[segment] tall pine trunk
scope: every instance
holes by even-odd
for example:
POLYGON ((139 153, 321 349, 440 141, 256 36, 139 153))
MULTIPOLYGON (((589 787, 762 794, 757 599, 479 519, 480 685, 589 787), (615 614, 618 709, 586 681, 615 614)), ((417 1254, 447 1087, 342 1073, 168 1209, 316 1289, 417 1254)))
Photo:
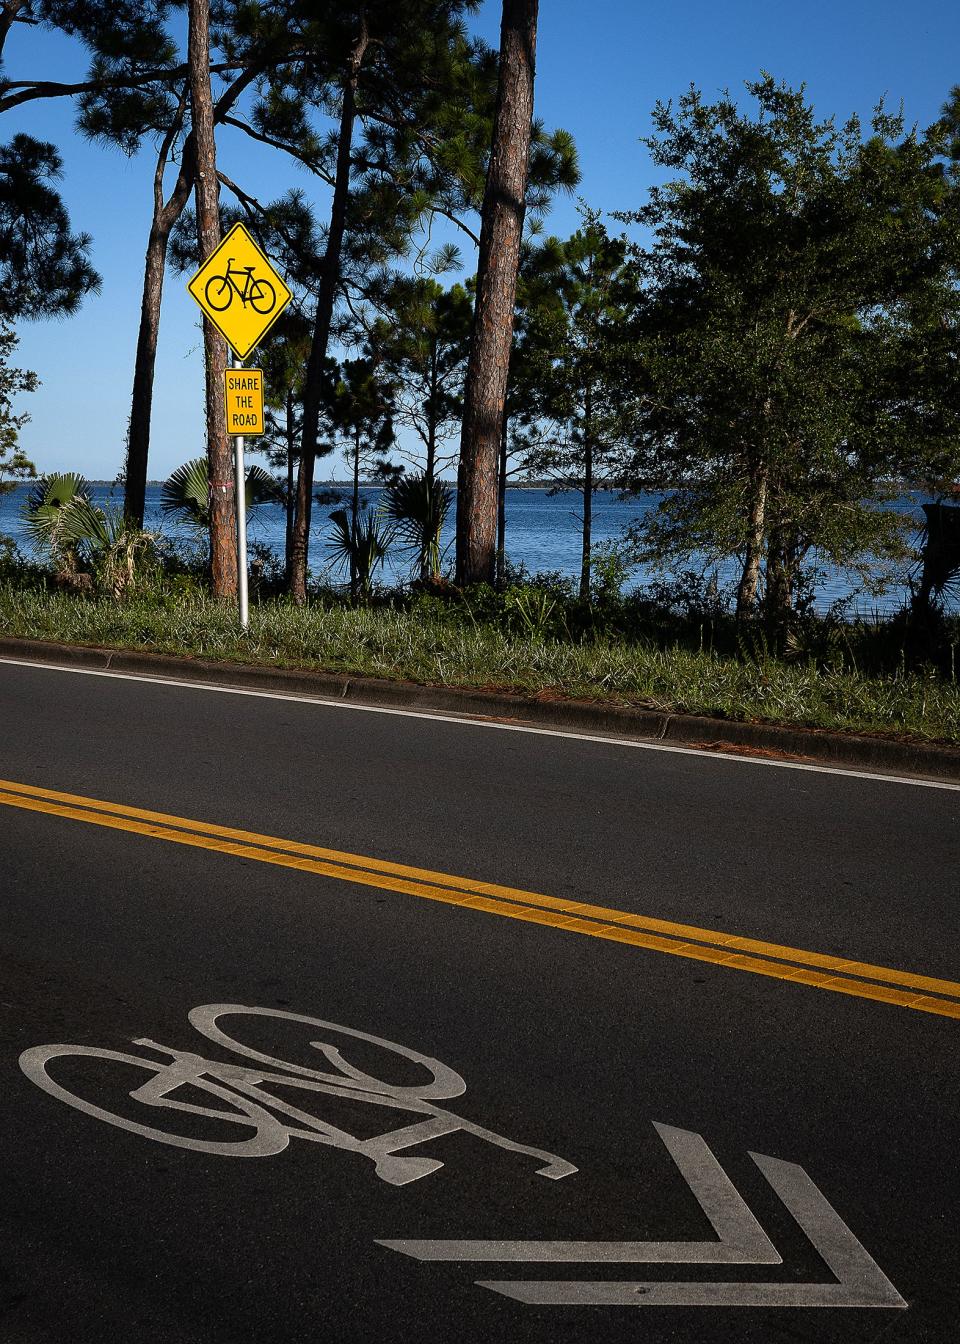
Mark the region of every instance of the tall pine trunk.
POLYGON ((593 387, 588 384, 585 395, 584 432, 584 473, 582 499, 583 504, 581 569, 579 595, 580 601, 589 602, 591 591, 592 509, 594 484, 593 397, 593 387))
MULTIPOLYGON (((227 344, 205 317, 203 322, 206 363, 206 401, 210 504, 210 543, 213 595, 224 600, 237 594, 236 520, 231 449, 227 433, 223 389, 227 358, 227 344)), ((195 161, 194 179, 199 253, 202 262, 218 245, 221 238, 213 108, 209 68, 209 0, 190 0, 188 48, 195 161)))
MULTIPOLYGON (((166 258, 170 234, 186 206, 193 185, 195 137, 192 130, 184 142, 179 172, 171 194, 165 204, 163 198, 163 183, 170 152, 182 126, 188 89, 185 89, 175 117, 165 136, 158 155, 153 187, 153 213, 145 260, 144 280, 132 395, 125 477, 124 513, 129 522, 140 528, 143 523, 150 440, 154 378, 166 258)), ((254 66, 242 72, 222 95, 213 108, 213 118, 215 123, 232 108, 242 93, 255 79, 260 70, 254 66)))
POLYGON ((585 444, 585 459, 583 493, 582 543, 579 595, 581 601, 589 602, 591 594, 592 562, 592 523, 593 481, 593 446, 589 437, 585 444))
POLYGON ((353 449, 353 469, 350 529, 351 533, 350 576, 351 599, 356 601, 359 589, 359 577, 357 557, 358 518, 360 505, 359 492, 360 462, 361 451, 360 444, 361 434, 359 428, 355 433, 355 437, 353 449))
POLYGON ((425 477, 432 485, 435 475, 437 435, 437 409, 439 402, 437 343, 435 337, 432 343, 430 359, 430 389, 427 402, 427 435, 425 477))
POLYGON ((502 419, 499 449, 499 456, 497 480, 497 540, 495 578, 495 585, 499 591, 506 587, 506 568, 505 537, 506 515, 505 499, 507 482, 509 413, 506 400, 502 419))
POLYGON ((154 179, 153 214, 146 252, 140 322, 136 352, 125 473, 124 513, 128 523, 136 528, 143 528, 151 426, 154 379, 162 295, 168 244, 171 231, 186 205, 192 185, 192 137, 185 146, 178 176, 169 200, 165 203, 163 197, 163 179, 171 148, 181 128, 185 102, 181 101, 177 116, 165 136, 158 155, 154 179))
POLYGON ((533 107, 538 0, 503 0, 499 77, 491 156, 484 195, 473 330, 466 380, 457 495, 456 577, 459 584, 494 581, 497 532, 497 469, 512 341, 518 268, 524 218, 533 107))
POLYGON ((288 388, 286 399, 286 421, 285 425, 286 459, 285 528, 284 574, 288 585, 290 580, 294 517, 294 462, 296 447, 296 435, 294 393, 288 388))
POLYGON ((290 571, 290 592, 297 604, 305 604, 313 485, 321 406, 323 374, 337 289, 340 280, 341 258, 348 206, 353 135, 356 118, 356 96, 361 66, 369 41, 365 18, 360 36, 353 49, 343 87, 335 181, 327 243, 321 268, 321 282, 305 379, 301 456, 299 465, 290 571))

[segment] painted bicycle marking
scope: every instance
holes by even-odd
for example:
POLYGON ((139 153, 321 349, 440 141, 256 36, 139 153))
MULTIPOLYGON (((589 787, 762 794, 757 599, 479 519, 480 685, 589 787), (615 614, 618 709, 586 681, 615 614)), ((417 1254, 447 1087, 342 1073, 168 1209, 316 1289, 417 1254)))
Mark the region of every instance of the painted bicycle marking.
POLYGON ((194 1029, 221 1047, 256 1063, 258 1067, 214 1060, 140 1037, 132 1043, 169 1059, 72 1044, 42 1045, 25 1050, 18 1061, 25 1075, 45 1092, 97 1119, 161 1143, 224 1157, 265 1157, 284 1151, 292 1137, 351 1152, 372 1162, 378 1178, 397 1187, 432 1174, 445 1164, 437 1159, 397 1155, 442 1136, 458 1132, 470 1134, 502 1149, 522 1154, 542 1163, 536 1174, 555 1180, 576 1172, 576 1167, 551 1153, 513 1141, 434 1103, 464 1095, 467 1085, 459 1073, 427 1055, 358 1030, 297 1013, 231 1004, 197 1006, 187 1015, 194 1029), (124 1117, 80 1097, 52 1077, 47 1066, 58 1059, 80 1057, 117 1063, 144 1070, 151 1077, 127 1094, 132 1100, 154 1110, 172 1111, 234 1125, 253 1133, 232 1140, 197 1138, 124 1117), (289 1062, 263 1053, 226 1034, 218 1020, 230 1016, 274 1018, 318 1028, 319 1037, 309 1042, 334 1072, 289 1062), (324 1095, 405 1112, 424 1118, 369 1138, 360 1138, 269 1092, 270 1085, 303 1090, 307 1100, 324 1095), (429 1080, 416 1085, 398 1085, 379 1079, 350 1063, 329 1035, 377 1046, 427 1072, 429 1080), (188 1087, 206 1094, 218 1104, 200 1105, 175 1097, 177 1090, 188 1087))

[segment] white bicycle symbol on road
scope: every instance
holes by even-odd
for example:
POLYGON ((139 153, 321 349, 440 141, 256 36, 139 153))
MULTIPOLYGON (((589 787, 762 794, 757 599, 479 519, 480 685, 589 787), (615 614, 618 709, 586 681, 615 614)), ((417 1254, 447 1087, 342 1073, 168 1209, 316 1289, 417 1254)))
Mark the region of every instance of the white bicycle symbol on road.
POLYGON ((212 1060, 191 1052, 180 1051, 143 1037, 132 1043, 171 1058, 170 1062, 104 1048, 65 1044, 37 1046, 24 1051, 19 1062, 24 1074, 47 1093, 91 1116, 155 1141, 204 1153, 230 1157, 266 1157, 283 1151, 293 1137, 355 1153, 373 1162, 378 1178, 398 1187, 436 1172, 445 1164, 432 1158, 397 1156, 405 1150, 461 1130, 503 1149, 523 1154, 543 1164, 536 1173, 555 1180, 578 1171, 575 1166, 546 1151, 514 1142, 433 1103, 463 1096, 467 1086, 460 1074, 437 1060, 381 1038, 298 1013, 232 1004, 214 1004, 196 1007, 187 1015, 192 1026, 212 1042, 257 1063, 257 1067, 212 1060), (52 1061, 70 1056, 117 1062, 144 1070, 152 1076, 128 1096, 145 1106, 197 1116, 254 1130, 250 1136, 225 1141, 192 1137, 128 1119, 80 1097, 55 1080, 47 1070, 52 1061), (217 1023, 227 1016, 271 1018, 309 1025, 323 1037, 308 1042, 336 1072, 327 1072, 268 1056, 230 1037, 217 1023), (271 1085, 404 1111, 425 1118, 371 1138, 359 1138, 264 1090, 271 1085), (329 1035, 377 1046, 428 1072, 429 1081, 413 1086, 395 1085, 376 1078, 349 1063, 329 1035), (205 1092, 220 1105, 203 1106, 174 1097, 178 1089, 187 1087, 205 1092))

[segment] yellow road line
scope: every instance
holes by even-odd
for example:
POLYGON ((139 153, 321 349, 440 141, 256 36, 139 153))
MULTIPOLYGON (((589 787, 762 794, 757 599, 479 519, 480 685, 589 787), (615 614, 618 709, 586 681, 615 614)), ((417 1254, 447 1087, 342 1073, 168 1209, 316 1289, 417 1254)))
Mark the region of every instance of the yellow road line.
POLYGON ((887 986, 927 991, 960 999, 960 983, 653 918, 590 904, 567 900, 228 827, 0 779, 0 804, 150 837, 472 909, 822 989, 960 1019, 960 1003, 887 986), (881 982, 872 985, 853 976, 881 982))
POLYGON ((580 916, 725 948, 920 990, 960 997, 960 983, 722 932, 466 878, 239 829, 0 779, 0 789, 105 813, 158 823, 174 828, 329 861, 343 867, 360 868, 378 875, 388 874, 430 884, 580 916))

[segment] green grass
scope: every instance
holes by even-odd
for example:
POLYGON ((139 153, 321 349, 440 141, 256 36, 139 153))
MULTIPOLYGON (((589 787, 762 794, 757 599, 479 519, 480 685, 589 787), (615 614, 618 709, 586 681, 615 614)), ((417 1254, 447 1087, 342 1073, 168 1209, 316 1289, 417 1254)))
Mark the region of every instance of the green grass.
POLYGON ((253 664, 317 669, 451 686, 496 688, 529 694, 544 693, 663 710, 953 743, 960 741, 960 689, 954 679, 903 671, 869 677, 844 668, 818 668, 812 663, 786 663, 765 654, 746 659, 598 636, 578 641, 512 634, 492 623, 476 621, 463 611, 445 613, 429 605, 409 610, 314 604, 301 611, 279 601, 252 608, 249 633, 239 631, 234 610, 199 596, 150 596, 118 602, 0 584, 0 634, 76 644, 156 651, 253 664))

